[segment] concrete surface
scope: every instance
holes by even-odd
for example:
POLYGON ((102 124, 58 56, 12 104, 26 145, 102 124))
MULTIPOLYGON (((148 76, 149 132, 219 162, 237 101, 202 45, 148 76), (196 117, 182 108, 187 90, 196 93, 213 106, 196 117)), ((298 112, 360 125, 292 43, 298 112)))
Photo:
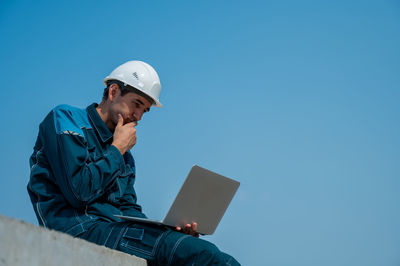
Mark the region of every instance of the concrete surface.
POLYGON ((50 230, 0 215, 0 266, 55 266, 65 266, 69 265, 73 266, 94 265, 98 266, 113 265, 123 266, 127 265, 132 266, 143 266, 147 265, 146 261, 140 258, 101 246, 93 244, 87 241, 80 239, 58 232, 50 230))

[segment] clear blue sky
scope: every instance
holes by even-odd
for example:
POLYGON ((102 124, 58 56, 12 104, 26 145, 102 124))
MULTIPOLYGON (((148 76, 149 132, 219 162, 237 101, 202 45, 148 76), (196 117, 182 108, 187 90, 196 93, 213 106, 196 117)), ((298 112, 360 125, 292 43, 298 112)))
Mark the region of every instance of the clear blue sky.
POLYGON ((400 1, 86 1, 5 1, 0 4, 0 64, 2 101, 0 105, 2 117, 1 143, 0 214, 13 217, 37 224, 26 190, 29 174, 29 159, 38 131, 38 125, 51 108, 59 104, 68 104, 81 107, 100 100, 103 88, 102 80, 116 66, 128 60, 137 59, 148 62, 157 69, 163 85, 161 100, 164 105, 163 109, 153 109, 138 127, 138 142, 132 151, 137 163, 137 191, 140 203, 149 217, 163 218, 191 166, 197 164, 238 180, 241 186, 214 235, 206 238, 237 258, 244 265, 319 265, 400 266, 400 1))

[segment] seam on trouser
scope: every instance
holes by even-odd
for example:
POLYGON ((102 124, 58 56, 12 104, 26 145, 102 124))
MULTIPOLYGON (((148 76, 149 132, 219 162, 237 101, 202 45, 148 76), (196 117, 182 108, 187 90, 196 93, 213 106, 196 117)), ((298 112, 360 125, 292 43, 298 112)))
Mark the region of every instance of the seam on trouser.
POLYGON ((64 232, 71 235, 75 237, 76 236, 81 233, 85 231, 84 226, 83 228, 83 223, 78 223, 80 224, 77 224, 73 226, 64 232), (77 228, 80 228, 80 232, 79 230, 76 232, 77 228), (74 231, 75 233, 73 233, 74 231))
POLYGON ((132 245, 126 244, 128 243, 121 243, 120 245, 123 247, 133 250, 145 255, 152 256, 153 256, 153 252, 147 251, 141 248, 138 248, 132 245))
POLYGON ((78 222, 82 224, 84 222, 79 216, 76 210, 74 210, 74 214, 75 218, 79 221, 78 222))
POLYGON ((176 250, 179 245, 185 238, 190 237, 190 235, 185 235, 180 238, 178 240, 175 244, 172 250, 169 258, 168 263, 167 265, 171 265, 172 260, 176 250))
POLYGON ((164 235, 165 233, 166 235, 166 231, 164 231, 157 239, 154 245, 154 246, 153 250, 152 255, 155 256, 157 248, 161 239, 164 235))
POLYGON ((126 228, 127 230, 128 225, 125 225, 120 231, 120 232, 116 240, 112 249, 116 249, 122 237, 123 233, 123 230, 124 232, 126 228))
POLYGON ((115 227, 115 225, 113 225, 105 241, 103 245, 106 246, 108 240, 112 232, 115 227))

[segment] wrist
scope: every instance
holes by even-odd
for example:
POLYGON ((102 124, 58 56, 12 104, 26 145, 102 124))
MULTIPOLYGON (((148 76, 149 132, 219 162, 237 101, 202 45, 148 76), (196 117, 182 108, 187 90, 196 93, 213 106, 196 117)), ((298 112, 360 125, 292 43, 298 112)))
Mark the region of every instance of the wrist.
POLYGON ((122 155, 125 153, 125 150, 116 143, 113 142, 112 145, 116 147, 122 155))

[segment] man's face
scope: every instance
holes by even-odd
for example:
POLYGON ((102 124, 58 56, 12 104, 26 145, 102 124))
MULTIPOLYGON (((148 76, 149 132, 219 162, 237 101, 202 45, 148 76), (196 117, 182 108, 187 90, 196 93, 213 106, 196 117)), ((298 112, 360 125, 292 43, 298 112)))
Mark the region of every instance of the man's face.
POLYGON ((124 120, 124 124, 131 122, 138 123, 141 119, 144 113, 148 112, 150 110, 151 104, 147 99, 139 95, 132 92, 128 92, 123 97, 119 88, 115 83, 116 89, 109 87, 114 91, 110 91, 109 100, 110 100, 109 119, 109 128, 113 130, 116 126, 118 122, 118 114, 121 114, 124 120))

